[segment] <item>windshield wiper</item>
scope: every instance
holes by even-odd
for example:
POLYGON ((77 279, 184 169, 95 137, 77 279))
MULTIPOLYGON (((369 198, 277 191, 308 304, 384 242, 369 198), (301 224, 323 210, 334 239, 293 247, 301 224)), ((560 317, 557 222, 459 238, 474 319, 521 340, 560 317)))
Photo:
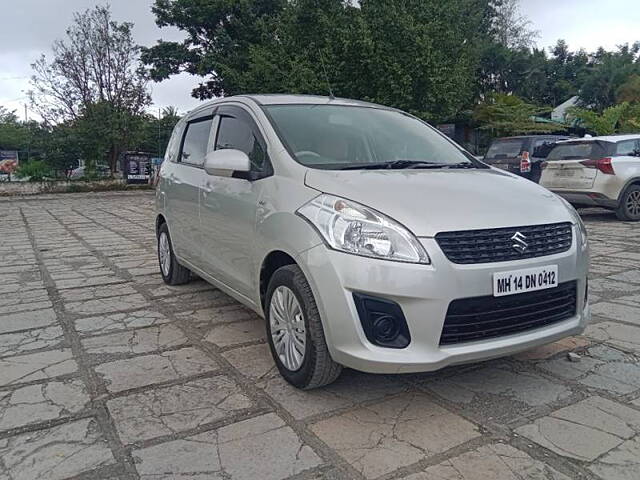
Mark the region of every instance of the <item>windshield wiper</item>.
POLYGON ((364 163, 349 165, 341 168, 341 170, 377 169, 400 169, 423 168, 442 168, 448 166, 448 164, 425 161, 411 160, 394 160, 392 161, 370 163, 364 163))
POLYGON ((458 162, 460 163, 450 164, 446 165, 447 168, 454 168, 452 169, 459 168, 478 168, 471 162, 458 162))

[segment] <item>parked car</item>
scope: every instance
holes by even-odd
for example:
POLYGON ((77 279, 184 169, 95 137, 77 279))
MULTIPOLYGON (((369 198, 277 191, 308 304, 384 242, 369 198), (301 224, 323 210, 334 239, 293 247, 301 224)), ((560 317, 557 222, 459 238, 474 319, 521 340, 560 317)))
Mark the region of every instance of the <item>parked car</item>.
POLYGON ((551 135, 537 135, 533 136, 522 136, 499 138, 493 141, 483 160, 487 164, 497 167, 528 179, 536 183, 540 181, 541 170, 540 166, 552 146, 558 141, 565 140, 569 138, 568 136, 551 135))
POLYGON ((584 225, 570 204, 538 185, 482 163, 431 126, 405 112, 364 102, 297 95, 253 95, 218 99, 200 106, 178 122, 170 140, 156 190, 156 226, 160 272, 167 285, 186 283, 194 272, 266 318, 267 340, 279 372, 290 383, 304 390, 325 385, 336 379, 344 366, 367 372, 392 373, 428 371, 451 365, 507 355, 582 332, 589 318, 587 295, 588 244, 584 225))
POLYGON ((598 206, 614 210, 619 219, 629 221, 640 221, 640 134, 582 138, 558 143, 549 154, 543 169, 541 184, 563 197, 576 206, 598 206))

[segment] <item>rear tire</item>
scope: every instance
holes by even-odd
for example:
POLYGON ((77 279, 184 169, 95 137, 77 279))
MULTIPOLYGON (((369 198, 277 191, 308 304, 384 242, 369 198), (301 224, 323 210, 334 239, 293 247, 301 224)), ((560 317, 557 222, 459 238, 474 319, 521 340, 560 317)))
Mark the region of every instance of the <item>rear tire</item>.
POLYGON ((265 307, 267 338, 272 355, 280 373, 286 381, 298 388, 307 390, 328 385, 337 379, 342 370, 342 366, 333 361, 328 350, 320 317, 312 291, 301 269, 296 265, 288 265, 277 269, 269 282, 266 298, 265 307))
POLYGON ((625 221, 640 221, 640 185, 631 185, 625 190, 621 196, 619 205, 616 209, 616 214, 619 219, 625 221))
POLYGON ((159 265, 162 277, 165 283, 169 285, 180 285, 189 282, 191 278, 191 271, 179 264, 175 256, 167 225, 166 223, 163 223, 158 230, 157 245, 159 265))

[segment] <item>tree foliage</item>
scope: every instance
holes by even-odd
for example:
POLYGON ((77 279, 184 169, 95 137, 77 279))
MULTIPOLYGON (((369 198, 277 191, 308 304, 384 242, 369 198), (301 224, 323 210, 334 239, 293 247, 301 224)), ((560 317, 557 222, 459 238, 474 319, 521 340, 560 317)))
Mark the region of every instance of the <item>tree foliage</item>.
POLYGON ((635 103, 624 102, 607 108, 601 113, 589 109, 577 107, 572 107, 568 112, 569 117, 577 122, 589 131, 598 135, 609 135, 617 133, 627 133, 640 131, 640 103, 635 103))
POLYGON ((342 0, 215 0, 204 2, 189 0, 156 0, 153 10, 160 26, 176 26, 188 35, 183 42, 161 42, 143 51, 143 60, 150 65, 152 78, 157 81, 182 71, 207 77, 192 93, 197 99, 244 93, 281 92, 327 94, 330 86, 336 95, 364 99, 393 105, 434 121, 454 118, 465 109, 471 108, 476 90, 475 76, 479 65, 482 44, 490 29, 492 8, 488 0, 417 1, 395 0, 362 0, 358 2, 342 0))
POLYGON ((553 123, 543 123, 535 121, 534 117, 550 110, 546 108, 542 108, 526 102, 515 95, 501 94, 490 95, 486 101, 479 105, 474 113, 474 119, 481 124, 481 129, 490 131, 499 136, 504 136, 520 134, 547 133, 564 130, 564 126, 553 123))
POLYGON ((31 96, 33 106, 48 123, 54 124, 66 121, 78 122, 81 128, 88 134, 84 137, 84 153, 89 161, 106 160, 113 171, 119 154, 137 133, 135 119, 143 113, 150 100, 147 86, 148 78, 139 61, 139 48, 133 40, 131 23, 118 23, 112 20, 109 8, 99 6, 74 15, 74 23, 66 30, 67 38, 53 43, 53 58, 50 62, 43 56, 33 64, 34 74, 32 78, 33 89, 31 96))

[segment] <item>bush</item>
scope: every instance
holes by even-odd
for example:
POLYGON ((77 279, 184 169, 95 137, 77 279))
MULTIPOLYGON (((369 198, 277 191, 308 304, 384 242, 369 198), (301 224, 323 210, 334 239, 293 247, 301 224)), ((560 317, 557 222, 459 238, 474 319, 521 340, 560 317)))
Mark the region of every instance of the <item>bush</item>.
POLYGON ((27 178, 31 181, 35 182, 39 182, 52 177, 53 173, 50 167, 45 162, 38 160, 32 160, 26 163, 20 164, 16 174, 20 178, 27 178))

